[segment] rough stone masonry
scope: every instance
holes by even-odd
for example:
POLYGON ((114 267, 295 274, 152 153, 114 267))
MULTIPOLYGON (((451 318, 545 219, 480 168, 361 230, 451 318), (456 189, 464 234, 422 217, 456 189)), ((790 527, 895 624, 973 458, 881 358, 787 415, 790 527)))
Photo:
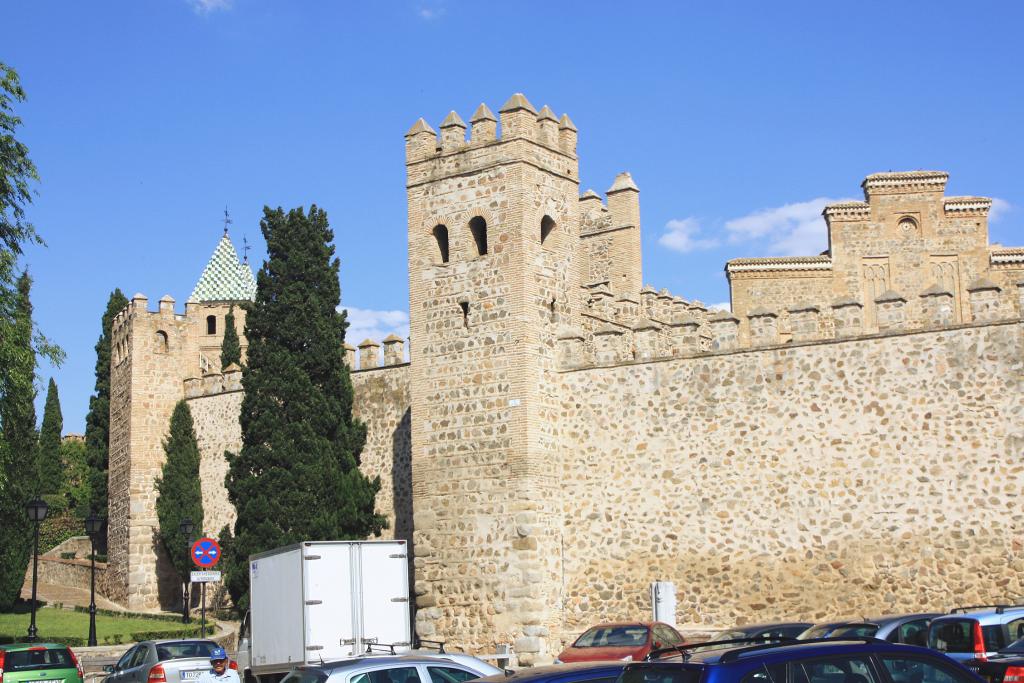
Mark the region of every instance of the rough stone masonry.
MULTIPOLYGON (((627 172, 616 177, 605 197, 580 189, 574 123, 516 94, 495 115, 482 104, 466 124, 454 111, 440 124, 440 136, 421 118, 406 134, 411 342, 407 364, 402 339, 374 340, 345 346, 356 392, 356 413, 370 428, 361 467, 385 482, 376 504, 391 520, 389 533, 413 543, 417 632, 480 652, 511 642, 523 663, 549 661, 565 641, 596 620, 641 618, 650 615, 649 582, 675 581, 680 624, 725 627, 740 622, 948 608, 962 602, 988 602, 1020 594, 1024 516, 1013 502, 1024 489, 1024 323, 1024 249, 988 245, 988 198, 944 196, 946 173, 877 173, 864 180, 865 201, 826 207, 831 249, 820 256, 732 260, 727 266, 734 309, 726 313, 641 283, 639 187, 627 172)), ((202 449, 208 532, 215 533, 234 516, 219 500, 224 450, 239 447, 240 369, 214 372, 228 306, 252 297, 252 274, 224 237, 181 315, 167 296, 153 313, 141 294, 115 320, 112 366, 110 559, 114 598, 135 608, 174 604, 173 576, 156 549, 153 483, 164 457, 160 446, 175 400, 189 399, 202 449)))

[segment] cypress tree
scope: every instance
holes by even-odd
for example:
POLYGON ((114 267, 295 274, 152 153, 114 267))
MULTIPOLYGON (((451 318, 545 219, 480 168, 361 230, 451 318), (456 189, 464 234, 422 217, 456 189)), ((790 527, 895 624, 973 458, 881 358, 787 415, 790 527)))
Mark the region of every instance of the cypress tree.
POLYGON ((222 371, 232 364, 236 364, 241 365, 241 350, 240 341, 235 326, 235 318, 233 312, 233 304, 224 318, 225 330, 222 342, 221 355, 221 365, 222 371))
POLYGON ((64 467, 64 473, 61 493, 66 503, 68 509, 80 518, 85 518, 90 510, 89 506, 91 501, 90 480, 90 472, 86 459, 87 452, 84 440, 61 440, 59 452, 61 462, 64 467))
POLYGON ((0 528, 0 609, 8 609, 19 596, 31 550, 31 526, 25 510, 26 504, 39 493, 37 474, 34 387, 36 358, 32 343, 32 309, 30 297, 31 281, 26 272, 17 279, 12 320, 7 328, 10 336, 0 347, 3 356, 0 360, 2 384, 0 388, 0 427, 3 433, 0 452, 0 519, 4 521, 0 528))
POLYGON ((197 444, 192 415, 186 402, 182 400, 176 404, 171 416, 168 436, 164 442, 166 458, 161 475, 155 484, 158 494, 156 509, 159 525, 159 538, 173 566, 184 581, 192 567, 191 559, 187 551, 188 545, 195 538, 186 538, 181 532, 179 526, 183 518, 190 518, 200 536, 203 530, 204 516, 199 475, 200 454, 197 444))
POLYGON ((42 493, 58 493, 62 488, 64 469, 61 459, 61 436, 63 427, 62 416, 57 386, 54 380, 50 377, 47 393, 42 423, 39 435, 38 448, 38 472, 42 493))
POLYGON ((261 226, 269 254, 258 274, 255 302, 246 305, 247 364, 243 371, 244 396, 241 409, 242 448, 238 454, 227 453, 229 468, 225 485, 237 515, 227 570, 227 586, 237 607, 244 608, 248 600, 248 555, 303 540, 362 539, 380 533, 387 520, 374 512, 374 498, 381 485, 378 476, 371 481, 357 468, 366 433, 365 426, 352 418, 352 384, 343 356, 345 313, 337 311, 340 301, 339 268, 325 211, 313 205, 307 216, 301 207, 287 212, 265 207, 261 226))
POLYGON ((108 467, 111 339, 111 331, 113 319, 129 302, 120 289, 115 289, 109 296, 107 306, 101 320, 101 334, 95 346, 96 355, 95 376, 95 390, 89 401, 89 410, 86 417, 86 457, 90 472, 88 486, 91 495, 89 507, 101 516, 107 516, 107 471, 108 467))

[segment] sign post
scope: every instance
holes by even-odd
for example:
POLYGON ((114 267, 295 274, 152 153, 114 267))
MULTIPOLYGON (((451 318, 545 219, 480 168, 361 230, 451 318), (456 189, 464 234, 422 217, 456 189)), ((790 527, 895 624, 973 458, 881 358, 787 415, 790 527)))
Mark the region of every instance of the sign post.
POLYGON ((201 637, 206 638, 206 624, 205 613, 206 609, 205 592, 206 583, 212 581, 216 582, 220 580, 220 571, 209 571, 219 562, 221 555, 221 549, 215 538, 203 537, 193 543, 190 550, 193 563, 201 569, 206 571, 192 571, 191 576, 191 582, 201 582, 201 637))

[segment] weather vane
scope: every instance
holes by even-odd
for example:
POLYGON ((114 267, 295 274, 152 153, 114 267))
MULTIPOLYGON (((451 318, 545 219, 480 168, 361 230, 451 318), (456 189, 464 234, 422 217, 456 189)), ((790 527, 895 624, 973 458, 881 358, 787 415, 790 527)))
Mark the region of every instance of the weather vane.
POLYGON ((248 265, 248 252, 250 248, 247 241, 247 239, 243 234, 243 263, 248 265))
POLYGON ((227 235, 228 233, 228 226, 234 222, 229 216, 229 212, 226 206, 224 212, 224 220, 223 218, 224 225, 224 234, 227 235))

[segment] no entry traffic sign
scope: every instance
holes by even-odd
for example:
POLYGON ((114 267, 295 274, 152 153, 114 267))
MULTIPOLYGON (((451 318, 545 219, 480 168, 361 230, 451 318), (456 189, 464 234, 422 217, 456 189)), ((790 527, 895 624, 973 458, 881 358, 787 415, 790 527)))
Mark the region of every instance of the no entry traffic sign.
POLYGON ((218 542, 214 539, 205 537, 199 539, 192 544, 191 549, 191 553, 192 561, 198 566, 205 569, 211 568, 217 564, 220 560, 221 550, 218 542))

